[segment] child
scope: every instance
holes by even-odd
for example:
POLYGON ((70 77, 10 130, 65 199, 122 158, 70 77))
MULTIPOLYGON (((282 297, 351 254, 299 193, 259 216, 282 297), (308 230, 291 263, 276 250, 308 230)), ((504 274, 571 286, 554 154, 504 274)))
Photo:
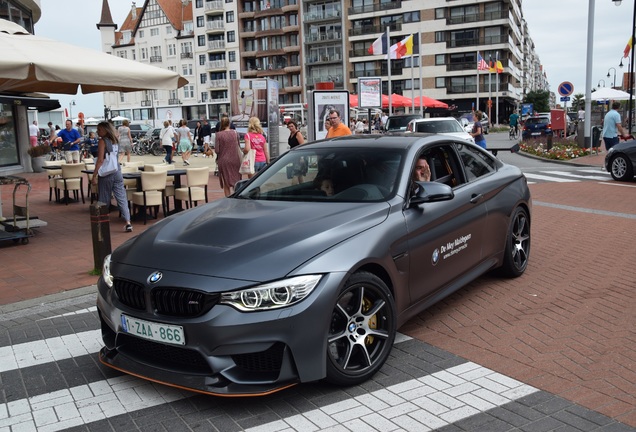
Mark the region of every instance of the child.
POLYGON ((321 177, 319 176, 315 178, 314 182, 315 188, 324 192, 326 196, 332 196, 334 195, 334 191, 333 184, 331 179, 326 177, 321 177))

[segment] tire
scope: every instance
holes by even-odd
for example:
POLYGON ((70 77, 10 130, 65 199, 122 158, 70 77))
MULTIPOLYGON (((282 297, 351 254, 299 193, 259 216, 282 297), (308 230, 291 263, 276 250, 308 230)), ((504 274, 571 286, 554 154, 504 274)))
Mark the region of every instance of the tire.
POLYGON ((505 276, 512 278, 521 276, 525 271, 527 267, 529 258, 531 238, 530 231, 530 220, 527 211, 521 207, 517 207, 514 211, 511 218, 506 239, 506 243, 503 264, 499 271, 505 276))
POLYGON ((613 179, 617 181, 631 181, 634 176, 634 172, 632 164, 630 159, 626 156, 622 154, 618 154, 611 159, 610 166, 610 172, 613 179))
POLYGON ((384 364, 392 348, 396 332, 396 315, 393 297, 385 283, 379 277, 367 272, 360 272, 351 276, 340 293, 333 310, 327 340, 327 370, 326 381, 336 385, 347 386, 357 385, 371 378, 384 364))
POLYGON ((164 154, 164 150, 162 146, 158 143, 154 143, 151 149, 153 155, 156 156, 160 156, 164 154))

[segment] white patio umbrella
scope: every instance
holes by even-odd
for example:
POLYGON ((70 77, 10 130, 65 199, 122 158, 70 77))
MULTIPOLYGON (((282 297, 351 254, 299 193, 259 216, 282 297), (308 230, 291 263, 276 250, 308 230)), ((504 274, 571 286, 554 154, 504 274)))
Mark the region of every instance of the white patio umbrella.
POLYGON ((129 119, 123 116, 117 116, 110 119, 113 121, 120 121, 129 120, 129 119))
POLYGON ((630 94, 626 92, 607 87, 602 87, 591 93, 591 100, 629 100, 630 94))
POLYGON ((107 91, 129 92, 150 89, 176 89, 186 85, 188 81, 175 72, 125 59, 98 51, 32 35, 20 26, 12 22, 0 19, 0 92, 6 93, 10 92, 21 93, 36 92, 70 94, 77 94, 79 85, 83 94, 107 91), (73 58, 82 60, 75 62, 69 62, 64 60, 65 53, 72 53, 73 58))

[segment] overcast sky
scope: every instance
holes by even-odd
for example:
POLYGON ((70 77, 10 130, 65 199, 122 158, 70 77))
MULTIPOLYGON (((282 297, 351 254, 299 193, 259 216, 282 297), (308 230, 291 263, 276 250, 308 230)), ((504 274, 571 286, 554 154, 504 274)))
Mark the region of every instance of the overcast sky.
MULTIPOLYGON (((546 72, 552 91, 556 93, 560 82, 569 81, 574 84, 574 93, 585 93, 588 16, 589 0, 523 0, 523 12, 538 54, 546 72)), ((601 79, 610 87, 614 79, 614 70, 609 71, 611 76, 607 78, 608 69, 613 67, 617 70, 616 83, 620 85, 622 75, 618 66, 626 44, 631 35, 634 2, 626 0, 618 7, 610 0, 595 0, 592 86, 596 87, 601 79)), ((96 25, 101 15, 101 0, 41 0, 42 18, 35 25, 35 34, 42 36, 100 50, 100 37, 96 25)), ((72 111, 74 116, 81 111, 87 116, 103 117, 103 100, 101 95, 56 95, 62 106, 68 108, 71 100, 77 101, 72 111)), ((110 7, 114 22, 120 26, 133 3, 129 0, 109 0, 110 7)), ((72 59, 72 53, 60 53, 61 61, 74 61, 81 65, 82 58, 72 59)), ((142 6, 145 0, 136 0, 137 5, 142 6)), ((623 71, 627 72, 627 60, 625 60, 623 71)))

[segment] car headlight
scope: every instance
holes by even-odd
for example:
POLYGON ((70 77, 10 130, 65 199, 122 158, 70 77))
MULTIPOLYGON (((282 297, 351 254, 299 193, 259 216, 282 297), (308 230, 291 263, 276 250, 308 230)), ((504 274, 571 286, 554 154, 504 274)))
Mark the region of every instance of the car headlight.
POLYGON ((258 311, 275 309, 289 306, 302 300, 308 296, 317 285, 322 277, 321 275, 305 275, 273 282, 243 290, 225 293, 221 294, 220 303, 232 306, 242 311, 258 311))
POLYGON ((112 288, 113 284, 113 277, 111 271, 111 256, 110 254, 105 257, 103 264, 102 273, 102 277, 104 281, 109 288, 112 288))

